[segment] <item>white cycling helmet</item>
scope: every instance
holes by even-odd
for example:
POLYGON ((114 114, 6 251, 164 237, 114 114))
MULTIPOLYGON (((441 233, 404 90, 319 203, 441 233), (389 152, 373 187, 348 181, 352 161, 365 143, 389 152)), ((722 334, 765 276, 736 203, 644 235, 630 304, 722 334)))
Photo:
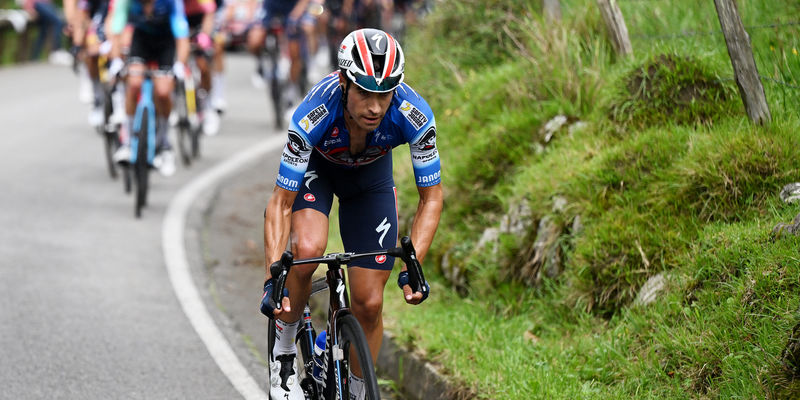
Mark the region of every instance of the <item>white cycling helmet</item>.
POLYGON ((381 30, 368 28, 354 31, 347 35, 342 42, 338 54, 338 62, 340 70, 346 77, 364 90, 382 93, 392 91, 403 82, 404 74, 404 54, 399 44, 392 36, 381 30))

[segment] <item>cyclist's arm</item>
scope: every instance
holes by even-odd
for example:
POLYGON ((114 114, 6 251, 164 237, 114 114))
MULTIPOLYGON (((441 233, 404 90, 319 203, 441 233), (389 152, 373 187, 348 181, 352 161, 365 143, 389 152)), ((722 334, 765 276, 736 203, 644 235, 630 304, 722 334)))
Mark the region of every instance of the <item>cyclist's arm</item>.
POLYGON ((265 252, 266 280, 271 279, 271 274, 269 270, 269 266, 280 258, 288 242, 291 225, 292 206, 296 197, 298 192, 285 189, 275 185, 272 195, 269 200, 265 213, 264 230, 264 244, 265 252))
POLYGON ((179 62, 186 64, 188 61, 190 51, 189 34, 189 29, 186 17, 183 0, 174 0, 174 3, 170 20, 171 29, 176 42, 176 57, 179 62))
POLYGON ((122 50, 121 35, 127 23, 130 0, 114 0, 109 3, 110 11, 110 16, 106 19, 110 20, 110 35, 112 44, 111 57, 112 59, 121 57, 122 50))
MULTIPOLYGON (((424 187, 418 187, 419 196, 420 196, 418 207, 412 224, 411 235, 412 242, 414 246, 418 260, 422 262, 433 240, 440 218, 443 206, 443 190, 441 184, 424 187)), ((402 270, 407 270, 406 266, 403 266, 402 270)))

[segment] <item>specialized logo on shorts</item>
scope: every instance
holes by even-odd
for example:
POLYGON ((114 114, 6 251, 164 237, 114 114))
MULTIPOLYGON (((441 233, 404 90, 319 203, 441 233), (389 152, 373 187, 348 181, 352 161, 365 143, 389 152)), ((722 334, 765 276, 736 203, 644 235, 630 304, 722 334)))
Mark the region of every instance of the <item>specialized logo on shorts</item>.
POLYGON ((317 107, 311 111, 299 121, 298 125, 307 133, 314 129, 325 117, 329 115, 328 111, 324 104, 322 104, 317 107))
POLYGON ((305 180, 305 185, 310 191, 310 186, 311 182, 319 177, 316 173, 316 171, 315 170, 311 170, 306 172, 304 176, 305 180))
POLYGON ((384 218, 383 220, 375 230, 377 232, 382 232, 382 233, 379 239, 379 244, 382 248, 383 247, 382 242, 389 231, 391 227, 391 223, 388 222, 388 218, 384 218))
POLYGON ((384 264, 386 262, 387 258, 387 256, 385 255, 378 255, 380 256, 376 256, 375 259, 376 263, 380 264, 384 264))
POLYGON ((309 202, 315 202, 315 200, 316 200, 314 195, 310 193, 308 193, 304 195, 304 199, 309 202))
POLYGON ((417 130, 423 127, 428 122, 428 118, 417 108, 407 101, 403 101, 399 108, 401 112, 406 118, 417 130))

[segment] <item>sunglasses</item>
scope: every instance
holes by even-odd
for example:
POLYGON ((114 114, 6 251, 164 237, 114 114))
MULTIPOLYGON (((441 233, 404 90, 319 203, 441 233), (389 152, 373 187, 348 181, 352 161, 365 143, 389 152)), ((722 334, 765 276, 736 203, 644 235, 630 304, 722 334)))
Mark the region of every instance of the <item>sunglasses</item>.
POLYGON ((403 80, 403 75, 388 77, 382 80, 379 85, 374 76, 370 76, 352 72, 348 70, 347 74, 357 85, 370 92, 388 92, 396 88, 403 80))

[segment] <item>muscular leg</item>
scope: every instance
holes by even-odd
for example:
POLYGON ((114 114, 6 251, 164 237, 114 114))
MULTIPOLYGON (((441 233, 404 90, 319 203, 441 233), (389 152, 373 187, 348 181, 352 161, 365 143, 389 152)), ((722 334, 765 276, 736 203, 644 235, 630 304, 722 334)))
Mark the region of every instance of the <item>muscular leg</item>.
MULTIPOLYGON (((383 297, 384 288, 392 271, 353 267, 348 269, 348 273, 350 289, 351 309, 354 315, 358 320, 364 331, 369 345, 373 361, 375 363, 382 343, 383 327, 382 315, 383 297)), ((360 367, 356 366, 355 370, 359 372, 354 374, 360 377, 360 367)), ((354 364, 358 365, 356 357, 352 357, 354 364)))
MULTIPOLYGON (((293 212, 292 219, 291 248, 296 259, 322 256, 327 246, 328 234, 328 216, 316 210, 308 208, 293 212)), ((310 294, 311 278, 318 265, 314 264, 306 264, 293 267, 287 278, 286 286, 289 290, 290 299, 292 306, 292 312, 281 319, 286 322, 293 322, 299 320, 303 310, 303 306, 307 303, 310 294)))

